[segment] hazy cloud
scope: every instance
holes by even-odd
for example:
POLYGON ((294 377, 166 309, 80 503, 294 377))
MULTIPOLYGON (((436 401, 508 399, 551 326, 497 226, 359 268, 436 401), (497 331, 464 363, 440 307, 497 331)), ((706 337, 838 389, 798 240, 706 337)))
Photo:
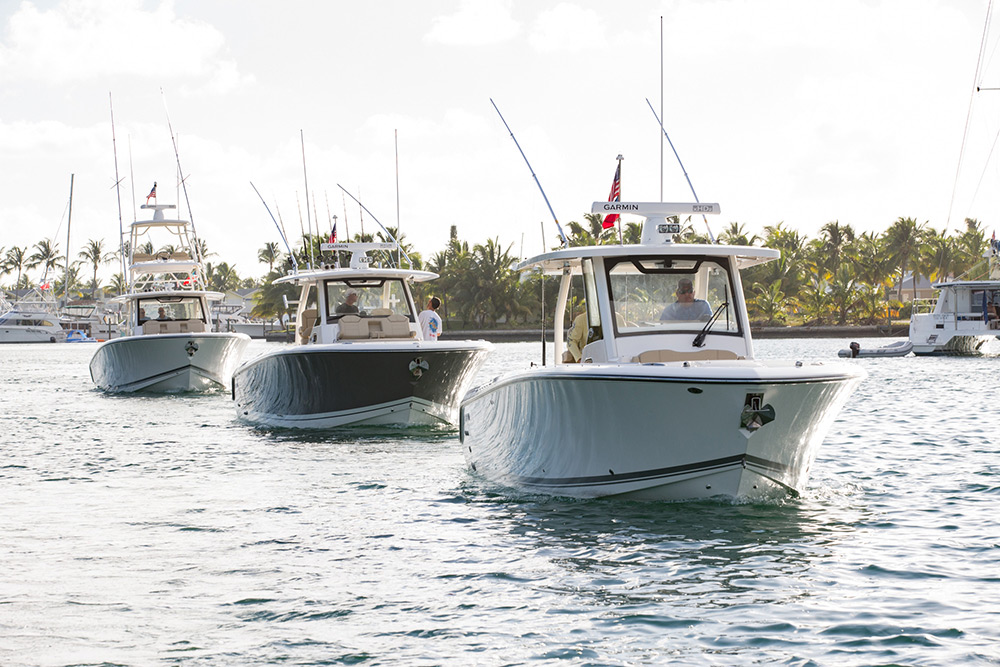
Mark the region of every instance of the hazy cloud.
POLYGON ((604 26, 597 12, 590 9, 585 9, 569 3, 561 3, 552 9, 541 12, 532 27, 529 36, 529 42, 537 51, 550 52, 558 51, 577 52, 585 50, 604 48, 607 44, 604 26))
POLYGON ((462 0, 459 10, 455 14, 435 18, 431 29, 425 36, 425 41, 453 46, 481 45, 494 44, 506 41, 516 36, 520 31, 520 24, 512 18, 510 2, 503 0, 462 0))
POLYGON ((194 77, 202 82, 201 87, 210 92, 224 92, 252 81, 252 77, 240 75, 235 62, 227 57, 224 35, 208 23, 176 17, 172 1, 166 0, 150 11, 144 10, 139 0, 67 0, 50 9, 41 9, 33 2, 23 2, 10 17, 0 42, 0 81, 30 80, 54 84, 81 82, 114 75, 135 75, 159 80, 194 77))

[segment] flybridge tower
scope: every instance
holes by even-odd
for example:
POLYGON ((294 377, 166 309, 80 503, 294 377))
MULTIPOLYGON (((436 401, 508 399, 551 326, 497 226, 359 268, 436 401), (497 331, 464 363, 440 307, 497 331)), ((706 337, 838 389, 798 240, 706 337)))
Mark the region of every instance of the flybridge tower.
POLYGON ((705 215, 717 215, 722 212, 719 203, 677 203, 655 202, 593 202, 592 213, 609 214, 630 214, 644 217, 641 245, 656 245, 672 243, 672 237, 681 231, 681 224, 668 222, 666 218, 670 216, 705 215))

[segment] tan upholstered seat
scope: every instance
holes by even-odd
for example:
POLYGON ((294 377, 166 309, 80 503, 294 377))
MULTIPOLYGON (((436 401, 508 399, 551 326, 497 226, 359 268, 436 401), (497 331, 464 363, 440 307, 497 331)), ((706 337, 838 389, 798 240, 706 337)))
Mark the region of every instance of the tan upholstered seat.
POLYGON ((387 308, 375 308, 370 311, 369 315, 373 317, 385 317, 391 315, 392 313, 391 309, 387 308))
POLYGON ((680 351, 672 350, 651 350, 645 351, 634 357, 632 361, 641 363, 686 361, 701 360, 733 360, 741 358, 736 353, 728 350, 709 350, 680 351))
POLYGON ((302 345, 308 343, 314 327, 318 320, 318 309, 307 309, 302 312, 301 320, 298 324, 298 331, 299 341, 302 345))
POLYGON ((393 314, 388 316, 383 324, 383 333, 386 338, 410 338, 412 334, 409 325, 409 320, 405 315, 397 314, 393 314))
POLYGON ((338 322, 339 328, 338 339, 366 339, 369 337, 368 326, 368 322, 357 315, 351 314, 341 316, 338 322))
POLYGON ((186 320, 178 322, 179 326, 179 332, 184 333, 201 333, 205 331, 205 323, 200 320, 193 319, 191 320, 186 320))

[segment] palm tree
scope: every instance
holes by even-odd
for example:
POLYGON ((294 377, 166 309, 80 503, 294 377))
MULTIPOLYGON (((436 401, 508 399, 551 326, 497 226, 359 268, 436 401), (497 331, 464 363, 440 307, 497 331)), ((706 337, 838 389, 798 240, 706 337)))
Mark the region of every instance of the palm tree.
POLYGON ((749 234, 746 230, 744 224, 736 222, 730 222, 729 226, 718 236, 719 243, 730 245, 739 245, 748 246, 755 245, 760 241, 760 237, 755 234, 749 234))
POLYGON ((918 276, 912 262, 919 256, 924 234, 924 224, 919 224, 915 219, 901 217, 885 231, 886 244, 895 265, 899 270, 899 281, 897 291, 897 298, 902 300, 902 284, 908 267, 912 272, 912 278, 913 298, 916 299, 916 284, 918 276))
POLYGON ((849 313, 858 303, 860 294, 850 267, 845 265, 840 267, 830 280, 829 294, 832 307, 837 315, 837 324, 841 325, 845 324, 849 313))
POLYGON ((840 267, 845 250, 854 239, 855 235, 853 228, 849 225, 842 225, 837 221, 832 221, 823 225, 821 229, 821 236, 818 250, 822 259, 821 266, 831 274, 836 274, 840 267))
POLYGON ((267 319, 277 319, 287 312, 285 305, 286 299, 294 299, 296 292, 294 286, 288 283, 277 283, 273 282, 284 275, 278 270, 269 272, 255 298, 255 304, 251 312, 251 316, 267 319))
POLYGON ((807 323, 816 324, 824 324, 833 307, 829 293, 829 282, 824 278, 814 273, 808 284, 799 293, 797 300, 807 323))
POLYGON ((100 265, 114 260, 116 256, 116 252, 104 252, 104 240, 97 241, 91 239, 78 254, 79 257, 89 262, 92 267, 91 296, 93 298, 99 286, 97 278, 97 273, 100 265))
POLYGON ((27 268, 32 269, 42 265, 43 277, 47 275, 48 271, 57 267, 64 257, 59 254, 58 244, 49 239, 44 239, 34 245, 35 251, 28 259, 27 268))
POLYGON ((279 244, 276 242, 267 242, 264 247, 259 250, 257 256, 260 263, 268 263, 269 267, 268 273, 272 273, 275 264, 279 259, 281 254, 279 248, 279 244))
POLYGON ((120 272, 113 274, 110 286, 116 295, 122 295, 126 290, 126 286, 124 277, 122 273, 120 272))
POLYGON ((4 274, 16 271, 17 276, 14 286, 16 290, 20 286, 22 273, 28 262, 27 251, 27 247, 12 246, 6 253, 5 257, 2 264, 4 274))
POLYGON ((603 229, 604 216, 601 214, 587 213, 583 215, 587 224, 572 221, 567 224, 570 234, 570 246, 583 246, 598 245, 609 241, 614 242, 616 234, 614 228, 603 229))
POLYGON ((761 317, 767 327, 784 323, 786 309, 795 303, 782 292, 780 279, 767 284, 755 283, 753 288, 756 295, 748 301, 748 305, 753 313, 761 317))

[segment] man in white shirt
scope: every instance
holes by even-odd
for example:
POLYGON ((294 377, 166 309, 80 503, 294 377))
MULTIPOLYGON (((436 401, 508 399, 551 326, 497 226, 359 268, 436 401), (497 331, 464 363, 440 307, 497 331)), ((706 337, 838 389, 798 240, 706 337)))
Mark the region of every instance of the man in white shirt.
POLYGON ((427 309, 418 314, 418 318, 421 328, 423 339, 429 341, 437 341, 442 329, 442 319, 436 312, 442 302, 436 297, 431 297, 428 302, 427 309))

